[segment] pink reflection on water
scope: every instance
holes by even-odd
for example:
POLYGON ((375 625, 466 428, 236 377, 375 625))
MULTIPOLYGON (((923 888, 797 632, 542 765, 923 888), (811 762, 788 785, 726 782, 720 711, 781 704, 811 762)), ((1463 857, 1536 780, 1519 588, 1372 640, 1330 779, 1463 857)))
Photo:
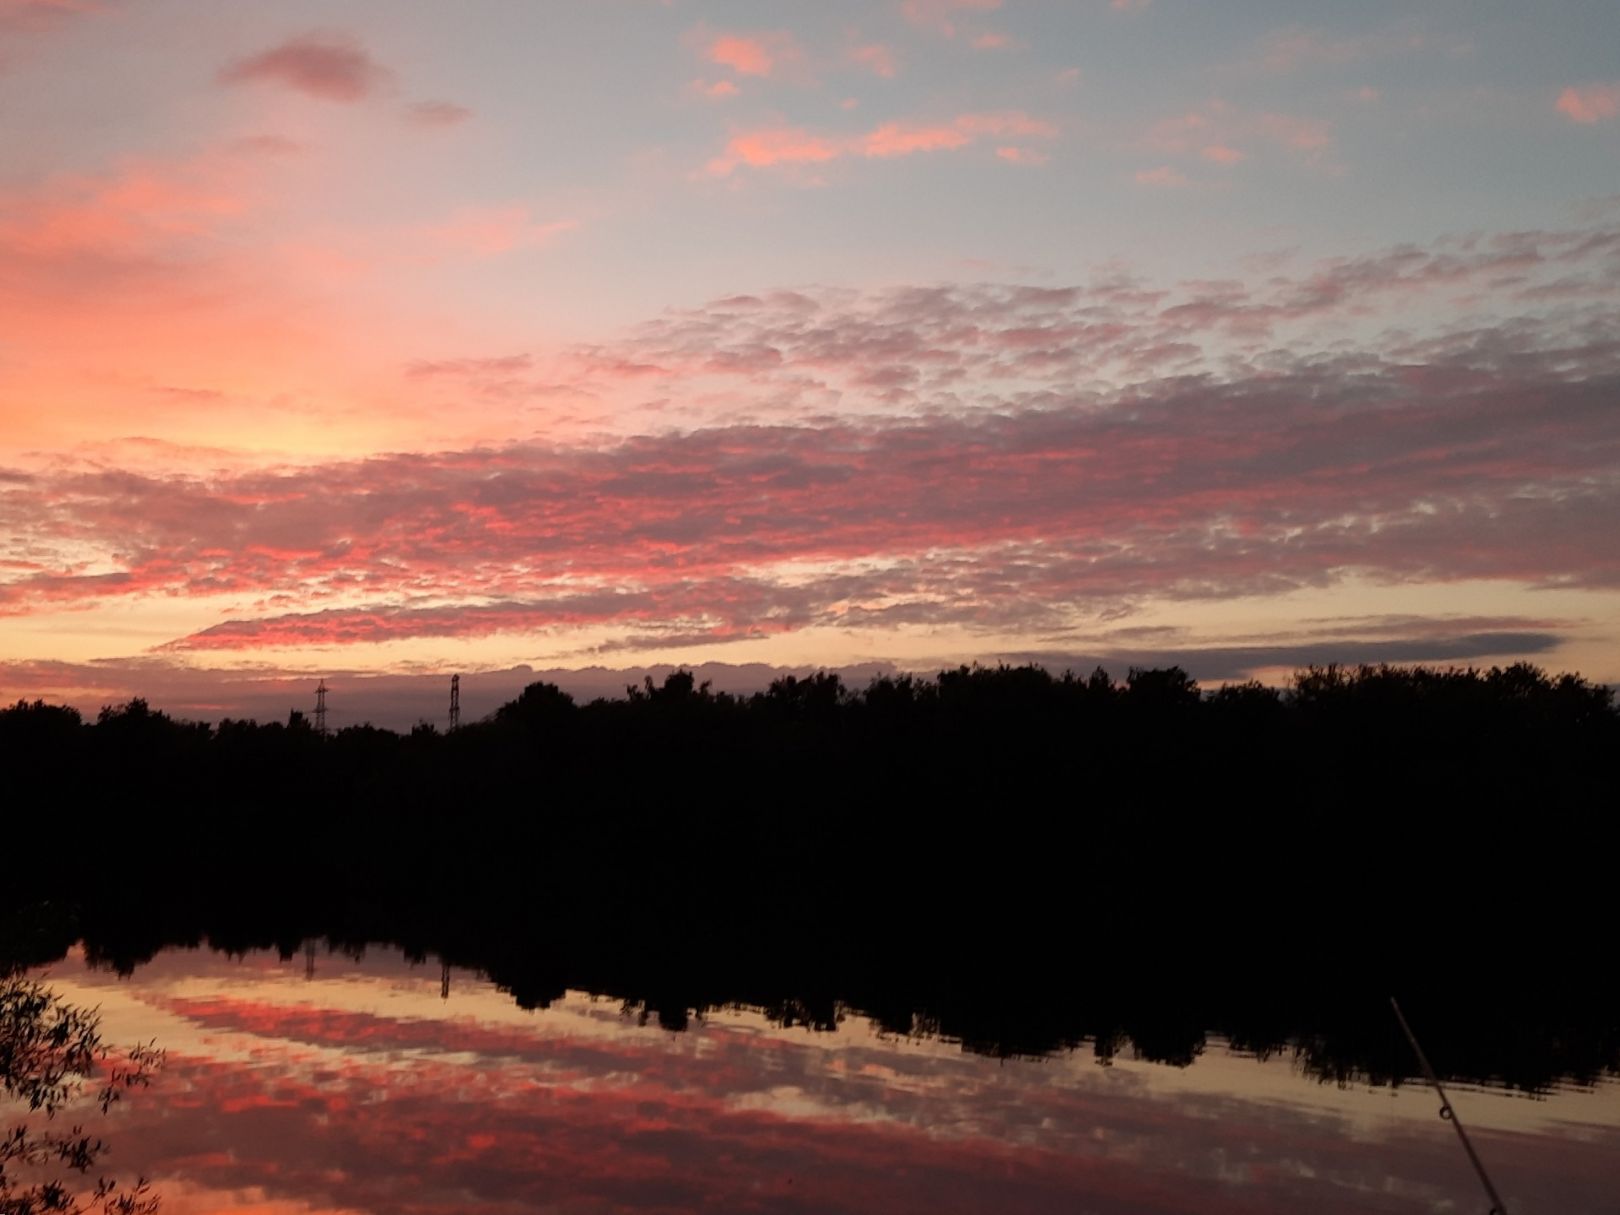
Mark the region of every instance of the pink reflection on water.
MULTIPOLYGON (((377 950, 361 962, 325 957, 310 982, 301 964, 172 950, 125 982, 68 960, 51 977, 66 998, 101 1005, 108 1040, 158 1038, 170 1065, 110 1131, 118 1171, 154 1177, 171 1213, 210 1212, 607 1212, 1062 1212, 1280 1215, 1471 1210, 1481 1206, 1472 1177, 1426 1093, 1323 1086, 1280 1060, 1261 1062, 1214 1049, 1188 1070, 1125 1061, 1101 1068, 1088 1055, 1004 1062, 965 1053, 950 1043, 889 1038, 854 1016, 835 1034, 779 1029, 752 1012, 715 1014, 681 1035, 642 1025, 613 1004, 572 995, 544 1013, 526 1013, 486 983, 459 974, 442 1001, 438 972, 377 950)), ((1542 1100, 1465 1090, 1455 1098, 1513 1211, 1612 1212, 1620 1147, 1620 1089, 1559 1093, 1542 1100)))

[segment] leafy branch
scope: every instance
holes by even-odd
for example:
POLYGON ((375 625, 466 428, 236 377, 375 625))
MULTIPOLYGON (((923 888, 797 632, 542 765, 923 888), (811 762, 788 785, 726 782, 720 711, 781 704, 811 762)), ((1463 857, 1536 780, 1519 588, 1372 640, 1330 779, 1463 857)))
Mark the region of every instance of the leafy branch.
POLYGON ((87 1179, 106 1149, 106 1143, 77 1124, 57 1128, 56 1115, 79 1102, 93 1081, 93 1103, 104 1116, 129 1090, 147 1085, 165 1057, 151 1042, 116 1052, 101 1040, 99 1012, 68 1004, 39 982, 16 977, 0 979, 0 1094, 5 1103, 44 1117, 43 1129, 24 1117, 0 1135, 0 1215, 150 1215, 160 1203, 144 1177, 129 1187, 102 1176, 91 1185, 87 1179))

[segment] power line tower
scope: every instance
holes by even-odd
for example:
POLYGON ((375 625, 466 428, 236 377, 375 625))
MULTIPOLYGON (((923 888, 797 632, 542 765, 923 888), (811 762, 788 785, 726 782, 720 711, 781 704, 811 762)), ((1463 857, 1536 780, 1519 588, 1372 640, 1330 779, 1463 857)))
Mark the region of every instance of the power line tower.
POLYGON ((326 696, 328 690, 323 678, 316 689, 317 699, 314 713, 315 729, 318 735, 324 737, 327 732, 327 713, 326 696))
POLYGON ((460 717, 459 674, 451 675, 450 686, 450 699, 448 725, 449 730, 453 731, 459 727, 460 717))

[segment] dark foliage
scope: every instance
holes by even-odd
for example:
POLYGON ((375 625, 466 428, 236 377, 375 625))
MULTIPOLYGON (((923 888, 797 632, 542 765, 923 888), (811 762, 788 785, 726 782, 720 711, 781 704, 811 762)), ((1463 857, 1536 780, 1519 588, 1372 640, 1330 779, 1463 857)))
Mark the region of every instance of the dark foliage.
POLYGON ((75 1106, 87 1081, 95 1084, 92 1102, 105 1115, 127 1090, 147 1084, 154 1069, 161 1065, 163 1054, 151 1046, 138 1046, 116 1055, 101 1040, 96 1013, 66 1003, 41 984, 14 976, 0 979, 0 1096, 39 1118, 22 1117, 0 1132, 0 1211, 8 1215, 151 1215, 159 1205, 144 1179, 126 1188, 112 1178, 89 1179, 107 1145, 80 1125, 57 1121, 57 1115, 75 1106))

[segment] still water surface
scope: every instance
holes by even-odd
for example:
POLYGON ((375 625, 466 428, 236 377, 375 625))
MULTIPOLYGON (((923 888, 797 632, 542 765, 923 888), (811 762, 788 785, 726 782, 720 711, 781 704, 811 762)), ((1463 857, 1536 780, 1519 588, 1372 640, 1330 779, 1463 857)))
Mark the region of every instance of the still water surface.
MULTIPOLYGON (((1133 1061, 1128 1050, 1104 1067, 1088 1052, 1004 1061, 968 1053, 949 1041, 896 1037, 851 1014, 834 1033, 776 1026, 753 1011, 714 1013, 673 1034, 612 1003, 577 994, 532 1013, 476 975, 409 963, 397 951, 294 959, 170 949, 125 980, 70 955, 45 973, 64 999, 101 1007, 108 1042, 156 1041, 169 1055, 151 1090, 135 1094, 105 1125, 111 1172, 151 1177, 169 1215, 337 1213, 848 1212, 1326 1215, 1377 1212, 1485 1212, 1486 1202, 1430 1092, 1319 1083, 1284 1058, 1245 1058, 1214 1040, 1190 1068, 1133 1061)), ((1620 1084, 1590 1088, 1563 1087, 1537 1097, 1457 1085, 1452 1098, 1514 1215, 1620 1214, 1620 1084)))

